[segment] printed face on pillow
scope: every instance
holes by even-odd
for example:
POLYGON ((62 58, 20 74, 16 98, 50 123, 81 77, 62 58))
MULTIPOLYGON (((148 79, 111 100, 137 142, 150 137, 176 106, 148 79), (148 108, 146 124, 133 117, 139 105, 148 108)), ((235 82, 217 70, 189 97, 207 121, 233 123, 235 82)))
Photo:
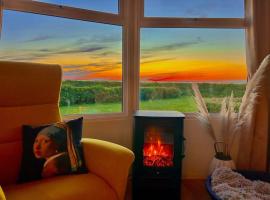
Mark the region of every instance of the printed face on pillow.
POLYGON ((22 183, 49 177, 67 174, 85 173, 87 170, 84 165, 81 142, 83 117, 65 122, 58 122, 47 124, 23 125, 23 146, 23 152, 19 177, 17 182, 22 183))
POLYGON ((56 145, 53 140, 49 137, 43 134, 38 134, 34 142, 33 148, 33 152, 36 158, 40 159, 42 158, 47 159, 57 153, 57 149, 56 145))

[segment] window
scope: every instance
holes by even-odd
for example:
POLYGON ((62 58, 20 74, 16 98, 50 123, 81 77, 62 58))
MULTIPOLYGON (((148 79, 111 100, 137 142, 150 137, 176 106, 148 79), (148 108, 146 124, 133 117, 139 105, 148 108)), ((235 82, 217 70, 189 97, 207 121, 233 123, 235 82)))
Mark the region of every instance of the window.
POLYGON ((44 63, 56 63, 62 65, 63 69, 63 79, 61 91, 60 107, 62 115, 71 114, 86 114, 109 113, 117 113, 122 112, 122 47, 122 27, 120 26, 97 23, 33 14, 14 11, 4 11, 4 17, 2 37, 0 41, 0 58, 5 60, 26 61, 44 63))
MULTIPOLYGON (((183 16, 187 18, 154 18, 150 19, 146 17, 142 18, 143 27, 140 32, 140 101, 139 108, 145 110, 175 110, 183 112, 193 112, 197 110, 192 95, 191 83, 195 82, 198 83, 202 94, 205 99, 210 112, 218 112, 223 98, 234 93, 236 104, 239 106, 244 93, 247 73, 245 64, 244 25, 238 25, 239 19, 225 19, 224 17, 243 17, 243 1, 222 1, 216 0, 198 1, 163 1, 145 0, 145 15, 163 16, 174 15, 173 10, 178 11, 179 16, 183 16), (210 11, 207 9, 208 16, 202 16, 198 13, 192 13, 195 15, 190 15, 187 11, 192 5, 194 9, 202 4, 208 5, 210 11), (211 8, 210 4, 216 5, 216 8, 220 7, 220 12, 214 11, 211 14, 211 8), (188 17, 220 17, 217 19, 209 19, 199 18, 195 20, 188 17), (166 8, 173 9, 170 13, 166 8), (225 12, 231 8, 232 12, 225 12), (158 12, 162 10, 162 15, 158 12)), ((202 8, 202 12, 207 10, 202 8)))
POLYGON ((184 112, 196 112, 196 107, 192 100, 190 82, 198 82, 202 93, 210 106, 210 111, 214 112, 218 110, 221 98, 230 94, 232 89, 239 102, 244 90, 246 77, 244 35, 244 30, 247 25, 244 16, 244 0, 192 0, 188 1, 180 0, 95 0, 91 1, 77 0, 30 0, 26 1, 14 0, 3 0, 4 12, 3 30, 0 42, 0 59, 54 63, 62 64, 64 70, 63 85, 61 95, 61 114, 85 114, 118 113, 117 116, 132 116, 134 109, 161 110, 178 110, 184 112))
POLYGON ((61 5, 79 8, 92 10, 105 12, 117 14, 118 12, 118 0, 34 0, 37 1, 47 3, 55 4, 57 5, 61 5))

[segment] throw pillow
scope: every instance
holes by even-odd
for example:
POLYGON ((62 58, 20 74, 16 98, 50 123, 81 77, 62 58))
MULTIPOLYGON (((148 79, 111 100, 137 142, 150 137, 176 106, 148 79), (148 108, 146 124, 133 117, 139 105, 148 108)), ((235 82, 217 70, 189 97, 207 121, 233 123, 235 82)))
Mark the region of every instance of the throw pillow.
POLYGON ((81 143, 82 131, 82 124, 83 118, 78 118, 78 119, 46 125, 37 126, 23 125, 23 153, 20 172, 18 181, 19 183, 46 178, 58 175, 68 174, 75 173, 81 173, 86 172, 86 168, 84 166, 83 155, 81 143))

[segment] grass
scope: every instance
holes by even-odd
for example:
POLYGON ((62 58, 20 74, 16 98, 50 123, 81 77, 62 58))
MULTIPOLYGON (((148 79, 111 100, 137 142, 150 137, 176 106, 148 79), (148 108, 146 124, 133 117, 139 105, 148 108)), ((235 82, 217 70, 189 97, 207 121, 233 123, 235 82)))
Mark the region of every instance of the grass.
MULTIPOLYGON (((183 96, 183 97, 172 99, 151 100, 147 101, 140 101, 140 110, 168 110, 184 112, 196 112, 197 108, 192 96, 183 96)), ((61 106, 60 109, 62 115, 67 115, 76 113, 79 114, 86 114, 109 113, 118 113, 122 111, 122 107, 121 103, 96 103, 94 104, 84 104, 68 106, 61 106)), ((221 103, 223 98, 219 97, 220 98, 205 98, 209 111, 210 112, 219 112, 221 103)), ((235 98, 236 110, 240 107, 241 98, 235 98)))
MULTIPOLYGON (((186 96, 184 97, 173 99, 154 100, 146 101, 142 101, 140 105, 140 109, 145 110, 171 110, 183 112, 192 112, 196 111, 196 106, 191 96, 189 97, 186 96)), ((122 108, 121 104, 119 103, 98 103, 94 104, 85 104, 68 106, 64 106, 60 107, 61 113, 62 115, 75 114, 73 113, 84 114, 89 114, 106 113, 121 112, 122 108)))
POLYGON ((98 103, 94 104, 84 104, 68 106, 61 106, 60 109, 62 115, 67 115, 76 113, 77 114, 89 114, 106 113, 110 113, 121 112, 122 108, 121 104, 119 103, 98 103))
MULTIPOLYGON (((109 113, 118 113, 122 111, 122 105, 120 101, 122 97, 121 82, 111 82, 81 81, 64 81, 62 85, 61 94, 61 100, 60 102, 62 115, 77 114, 86 114, 109 113)), ((140 109, 145 110, 171 110, 183 112, 196 112, 197 110, 195 103, 192 96, 193 94, 190 83, 141 83, 140 94, 142 100, 140 103, 140 109)), ((232 90, 234 93, 234 98, 236 105, 236 110, 237 112, 243 95, 245 90, 245 84, 226 84, 204 83, 200 83, 199 85, 201 93, 206 103, 209 112, 219 112, 223 98, 230 95, 232 90)))
POLYGON ((184 112, 193 112, 197 110, 195 103, 192 97, 190 96, 184 96, 186 97, 182 97, 174 99, 153 100, 147 101, 142 101, 140 104, 140 109, 145 110, 170 110, 184 112))

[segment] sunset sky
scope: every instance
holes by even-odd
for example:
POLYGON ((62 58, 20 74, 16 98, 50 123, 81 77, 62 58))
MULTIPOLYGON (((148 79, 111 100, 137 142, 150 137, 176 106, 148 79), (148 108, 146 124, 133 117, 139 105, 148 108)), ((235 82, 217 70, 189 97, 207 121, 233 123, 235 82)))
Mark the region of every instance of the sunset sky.
MULTIPOLYGON (((81 80, 111 80, 120 81, 122 76, 122 26, 108 25, 39 15, 12 11, 4 11, 3 28, 0 44, 0 59, 5 60, 27 61, 47 63, 57 63, 62 65, 64 70, 64 79, 81 80)), ((240 81, 246 79, 244 30, 238 29, 189 29, 171 28, 167 29, 155 28, 141 28, 141 81, 171 81, 176 82, 185 81, 240 81)), ((146 0, 145 11, 145 16, 182 17, 243 17, 243 0, 195 0, 191 1, 177 0, 146 0)), ((114 13, 118 13, 116 0, 100 0, 90 1, 80 0, 72 1, 48 0, 43 2, 55 3, 114 13)))

